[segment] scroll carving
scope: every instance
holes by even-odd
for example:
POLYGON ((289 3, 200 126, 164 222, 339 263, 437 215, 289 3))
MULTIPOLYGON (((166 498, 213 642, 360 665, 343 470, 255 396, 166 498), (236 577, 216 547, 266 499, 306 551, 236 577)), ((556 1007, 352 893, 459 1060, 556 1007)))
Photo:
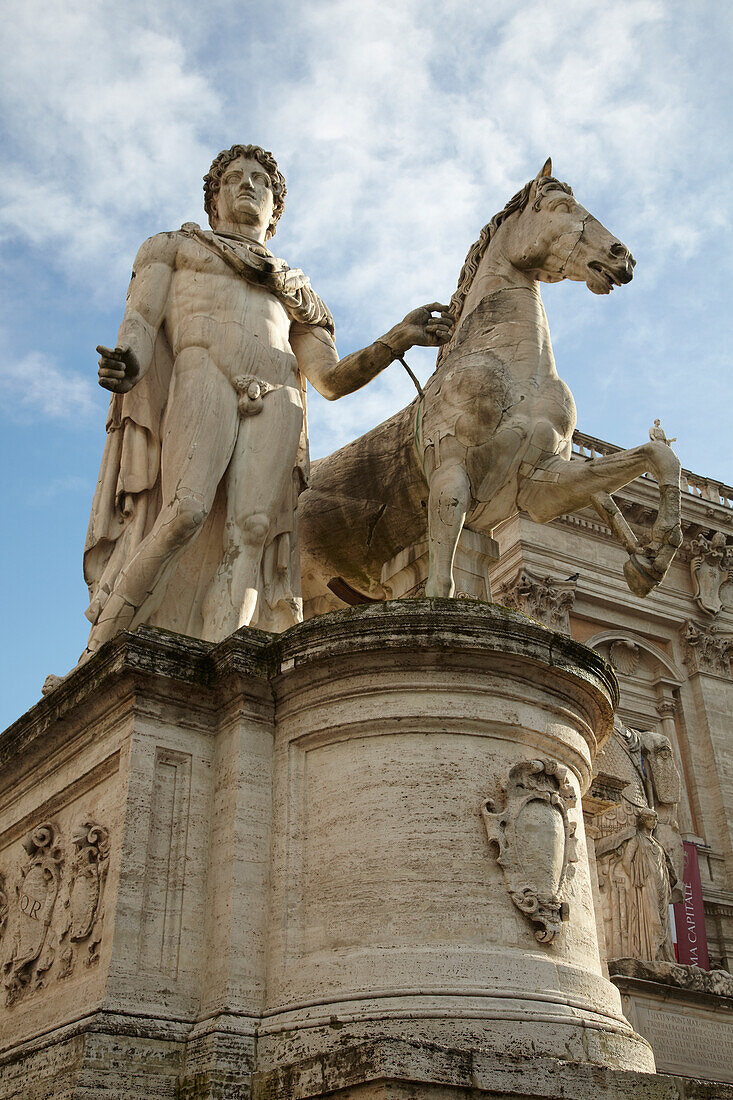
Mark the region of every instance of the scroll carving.
POLYGON ((503 869, 506 888, 514 904, 536 926, 535 936, 538 941, 547 943, 552 941, 569 915, 569 903, 561 899, 562 887, 575 873, 573 865, 577 861, 575 836, 576 824, 568 819, 568 808, 575 804, 575 795, 567 777, 567 770, 556 762, 545 760, 533 760, 520 763, 511 768, 501 799, 503 807, 489 800, 481 810, 489 842, 497 848, 496 861, 503 869))
POLYGON ((60 886, 63 857, 56 826, 49 822, 44 822, 31 831, 22 843, 28 857, 21 869, 19 882, 16 886, 17 905, 15 916, 15 936, 12 952, 4 966, 7 1003, 13 1004, 28 987, 39 988, 44 984, 44 976, 54 962, 55 950, 50 941, 49 930, 60 886))

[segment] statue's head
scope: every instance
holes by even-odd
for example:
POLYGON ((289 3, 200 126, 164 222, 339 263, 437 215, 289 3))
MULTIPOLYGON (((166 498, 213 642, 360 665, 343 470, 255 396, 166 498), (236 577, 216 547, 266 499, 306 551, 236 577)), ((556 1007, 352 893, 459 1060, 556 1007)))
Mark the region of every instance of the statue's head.
POLYGON ((204 178, 204 206, 211 226, 215 229, 218 215, 217 202, 226 170, 238 159, 257 162, 261 167, 269 180, 269 188, 272 193, 272 211, 264 239, 270 239, 275 233, 277 223, 284 209, 284 202, 287 191, 285 180, 278 167, 277 163, 271 153, 256 145, 243 145, 239 144, 219 153, 212 163, 209 171, 204 178))
POLYGON ((659 427, 660 425, 660 418, 655 418, 654 421, 654 425, 655 427, 659 427))
POLYGON ((655 811, 648 809, 643 809, 638 812, 636 816, 637 827, 642 831, 651 834, 654 830, 658 821, 658 816, 655 811))

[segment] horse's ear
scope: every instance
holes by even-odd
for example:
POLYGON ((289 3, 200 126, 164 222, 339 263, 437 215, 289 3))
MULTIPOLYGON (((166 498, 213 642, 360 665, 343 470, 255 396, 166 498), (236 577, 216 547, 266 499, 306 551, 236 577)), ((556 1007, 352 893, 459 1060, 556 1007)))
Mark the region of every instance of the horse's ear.
POLYGON ((552 177, 552 164, 551 157, 548 157, 544 165, 538 174, 536 178, 538 180, 552 177))

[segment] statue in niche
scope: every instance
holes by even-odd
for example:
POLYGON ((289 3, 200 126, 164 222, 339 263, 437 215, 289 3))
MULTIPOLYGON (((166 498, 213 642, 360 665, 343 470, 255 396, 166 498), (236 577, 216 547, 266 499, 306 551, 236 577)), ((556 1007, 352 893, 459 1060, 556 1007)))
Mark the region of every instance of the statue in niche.
POLYGON ((606 294, 632 279, 635 262, 628 249, 579 204, 569 186, 554 177, 550 160, 485 227, 467 256, 451 305, 456 330, 440 351, 436 370, 412 404, 347 446, 314 464, 311 484, 300 500, 304 596, 320 607, 328 606, 329 592, 353 603, 390 598, 389 588, 382 583, 382 567, 404 549, 429 538, 429 569, 425 590, 427 597, 454 596, 453 560, 463 527, 489 535, 495 526, 521 509, 541 524, 592 504, 622 543, 629 556, 623 571, 632 593, 643 597, 661 582, 681 541, 680 463, 667 443, 654 439, 638 447, 583 461, 572 457, 572 437, 577 417, 571 392, 557 375, 546 315, 539 294, 539 281, 582 280, 594 294, 606 294), (640 544, 610 494, 647 471, 652 473, 659 487, 659 510, 648 539, 640 544))
POLYGON ((683 848, 676 817, 681 791, 681 782, 669 738, 654 731, 640 732, 626 728, 617 718, 612 738, 596 763, 597 781, 624 784, 618 803, 594 817, 596 859, 606 936, 608 958, 629 958, 674 962, 668 905, 683 900, 683 848))
POLYGON ((99 346, 99 384, 113 392, 107 422, 108 433, 85 546, 84 571, 89 588, 91 632, 83 661, 118 631, 146 623, 217 641, 246 624, 279 631, 302 618, 296 516, 297 497, 307 482, 306 378, 330 401, 359 389, 413 345, 439 346, 451 336, 453 322, 445 306, 436 303, 416 309, 369 347, 338 360, 332 316, 303 273, 275 257, 264 244, 273 235, 284 206, 286 183, 272 155, 255 145, 237 145, 217 155, 203 183, 210 231, 188 222, 180 231, 159 233, 143 244, 135 261, 124 315, 115 347, 99 346))

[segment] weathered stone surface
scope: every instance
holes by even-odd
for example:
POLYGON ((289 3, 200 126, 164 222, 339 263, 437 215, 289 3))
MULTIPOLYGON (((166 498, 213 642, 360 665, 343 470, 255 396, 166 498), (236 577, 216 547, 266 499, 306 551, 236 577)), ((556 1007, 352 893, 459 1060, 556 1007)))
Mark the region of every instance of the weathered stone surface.
MULTIPOLYGON (((566 1057, 602 1068, 654 1068, 648 1047, 623 1020, 616 990, 601 974, 578 798, 590 782, 592 756, 610 733, 617 686, 608 664, 592 651, 511 611, 474 601, 408 600, 345 611, 305 623, 277 637, 246 628, 217 646, 149 628, 119 636, 64 680, 0 738, 0 864, 9 914, 2 958, 18 968, 19 907, 29 862, 53 852, 56 869, 39 900, 41 946, 24 931, 25 964, 19 994, 1 1008, 0 1097, 12 1096, 19 1080, 31 1080, 38 1096, 124 1095, 248 1098, 252 1071, 265 1072, 378 1039, 449 1048, 459 1064, 477 1050, 566 1057), (534 922, 515 905, 482 823, 482 806, 498 797, 512 767, 539 760, 565 771, 568 813, 578 845, 575 877, 550 882, 568 911, 549 941, 537 942, 534 922)), ((529 792, 527 827, 548 806, 543 781, 529 792)), ((542 895, 542 859, 528 884, 542 895)), ((426 1089, 441 1084, 423 1073, 426 1089)))
MULTIPOLYGON (((730 1084, 733 1091, 733 1001, 723 993, 712 991, 722 984, 693 978, 688 986, 683 985, 675 971, 699 969, 667 965, 666 972, 659 963, 654 967, 635 968, 632 976, 628 960, 621 960, 623 967, 613 964, 613 980, 621 992, 624 1011, 637 1029, 652 1043, 658 1072, 730 1084)), ((733 984, 729 975, 726 987, 729 991, 733 984)))
POLYGON ((652 961, 627 958, 620 958, 609 961, 609 973, 613 979, 631 978, 673 987, 678 989, 710 996, 716 999, 713 1003, 719 1003, 723 1008, 733 1009, 733 975, 725 971, 716 970, 708 971, 698 967, 660 961, 652 961))
POLYGON ((373 1042, 338 1050, 327 1056, 309 1059, 277 1071, 255 1073, 252 1100, 314 1100, 326 1095, 339 1100, 478 1100, 687 1100, 732 1100, 733 1089, 721 1084, 714 1093, 702 1082, 627 1071, 613 1071, 566 1061, 486 1053, 479 1050, 458 1051, 426 1043, 412 1043, 397 1039, 373 1042))

